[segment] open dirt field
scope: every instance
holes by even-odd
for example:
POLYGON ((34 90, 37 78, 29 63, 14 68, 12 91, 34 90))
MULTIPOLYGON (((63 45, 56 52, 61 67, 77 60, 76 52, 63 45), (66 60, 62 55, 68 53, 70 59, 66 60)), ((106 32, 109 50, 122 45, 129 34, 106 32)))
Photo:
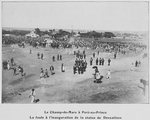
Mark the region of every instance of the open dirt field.
MULTIPOLYGON (((10 60, 13 56, 17 65, 23 66, 25 72, 27 76, 21 77, 20 73, 19 75, 13 75, 13 70, 2 70, 2 103, 30 103, 31 99, 29 96, 31 91, 34 87, 36 94, 36 99, 40 99, 39 100, 38 104, 45 103, 97 103, 106 104, 111 103, 120 104, 124 104, 137 103, 135 104, 144 103, 148 103, 148 86, 144 96, 143 89, 143 85, 140 81, 140 79, 148 80, 148 58, 142 58, 144 52, 137 54, 133 53, 129 53, 125 56, 120 54, 117 57, 117 59, 113 59, 113 54, 100 52, 99 57, 97 54, 96 58, 104 57, 106 62, 110 57, 111 61, 111 65, 108 67, 107 63, 103 66, 98 66, 100 72, 104 77, 103 82, 98 84, 93 82, 94 80, 93 76, 94 70, 89 64, 90 56, 91 58, 93 50, 85 50, 87 57, 87 64, 88 62, 87 71, 83 74, 73 74, 73 67, 75 56, 68 54, 71 49, 53 49, 49 47, 45 48, 34 48, 28 45, 24 48, 20 48, 15 44, 15 50, 13 53, 11 46, 3 46, 2 56, 2 60, 10 60), (40 68, 48 69, 50 75, 49 69, 50 65, 54 65, 56 74, 52 75, 44 80, 40 78, 40 68), (63 57, 62 61, 58 61, 52 62, 52 57, 53 55, 57 56, 57 54, 61 54, 63 57), (141 61, 141 67, 134 67, 134 71, 131 71, 132 63, 135 63, 136 60, 141 61), (37 53, 44 53, 44 60, 37 59, 37 53), (111 79, 106 79, 107 70, 111 70, 111 79), (61 65, 63 62, 66 69, 64 73, 61 72, 61 65), (33 53, 29 55, 30 48, 32 49, 33 53)), ((94 62, 95 65, 95 59, 94 62)))

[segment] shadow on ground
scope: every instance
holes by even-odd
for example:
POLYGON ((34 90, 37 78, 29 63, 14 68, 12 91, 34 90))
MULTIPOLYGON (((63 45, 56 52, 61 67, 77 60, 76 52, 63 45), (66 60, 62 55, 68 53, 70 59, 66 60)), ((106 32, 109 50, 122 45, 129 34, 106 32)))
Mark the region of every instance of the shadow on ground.
POLYGON ((11 82, 10 81, 10 85, 14 85, 18 84, 24 80, 25 79, 27 79, 35 75, 36 74, 31 74, 27 75, 23 77, 17 79, 11 82))

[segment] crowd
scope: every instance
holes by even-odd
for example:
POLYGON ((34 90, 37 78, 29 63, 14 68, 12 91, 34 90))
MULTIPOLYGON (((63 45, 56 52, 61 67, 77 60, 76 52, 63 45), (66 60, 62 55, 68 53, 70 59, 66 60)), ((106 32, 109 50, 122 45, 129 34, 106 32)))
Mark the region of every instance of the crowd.
MULTIPOLYGON (((80 47, 84 47, 85 49, 89 48, 93 49, 97 49, 99 48, 103 50, 103 52, 107 52, 115 54, 114 55, 114 59, 116 59, 119 52, 120 53, 123 55, 125 55, 127 50, 136 51, 137 48, 145 49, 146 47, 143 45, 131 43, 121 42, 104 42, 96 41, 90 40, 92 41, 86 41, 85 39, 81 39, 74 42, 72 44, 64 42, 57 42, 57 41, 51 44, 51 47, 59 49, 64 48, 72 47, 73 44, 76 48, 80 47)), ((73 66, 73 74, 84 74, 86 71, 88 66, 88 62, 91 64, 89 65, 94 67, 94 65, 98 66, 103 66, 105 65, 110 66, 112 61, 110 58, 107 59, 100 56, 100 52, 99 51, 95 52, 92 53, 92 58, 91 56, 90 61, 87 61, 87 55, 84 49, 83 51, 78 50, 76 51, 74 51, 75 60, 73 66), (94 60, 94 64, 93 63, 94 60)), ((3 43, 8 44, 14 44, 19 43, 19 45, 24 46, 25 46, 25 44, 29 44, 33 46, 34 47, 40 46, 42 47, 46 47, 46 43, 42 38, 42 41, 40 41, 40 38, 30 39, 32 38, 19 38, 3 37, 3 43), (25 43, 22 45, 21 45, 23 41, 25 43), (11 39, 11 43, 10 41, 11 39)), ((53 64, 53 62, 56 62, 61 61, 60 71, 63 73, 65 72, 65 67, 63 61, 62 63, 63 57, 63 56, 59 54, 55 55, 57 56, 52 56, 52 62, 49 68, 41 68, 40 73, 40 78, 49 78, 50 76, 55 74, 55 68, 53 64), (50 75, 49 73, 50 71, 50 75)), ((3 68, 8 70, 12 69, 14 71, 13 74, 14 75, 18 75, 20 72, 21 76, 25 76, 26 74, 24 71, 24 70, 23 66, 19 65, 16 65, 15 62, 14 58, 12 58, 9 60, 3 61, 3 68)), ((95 81, 93 82, 101 83, 102 81, 103 76, 102 76, 97 67, 95 67, 95 71, 94 76, 95 81)), ((39 52, 37 54, 37 58, 43 60, 44 60, 44 54, 39 52)), ((111 78, 111 70, 109 70, 108 69, 106 78, 109 79, 111 78)), ((141 63, 140 61, 136 61, 134 65, 136 66, 134 67, 140 67, 141 63)), ((29 96, 33 97, 34 95, 34 90, 32 90, 32 94, 29 96)), ((32 51, 30 48, 30 53, 31 55, 32 51)))
MULTIPOLYGON (((90 38, 74 38, 74 41, 70 43, 69 40, 63 41, 58 39, 52 38, 52 42, 53 41, 50 45, 50 47, 59 49, 60 48, 72 48, 74 46, 78 48, 78 47, 82 47, 94 49, 102 48, 103 50, 103 52, 118 52, 124 54, 126 53, 126 49, 128 49, 134 51, 136 50, 136 48, 146 49, 146 45, 140 44, 142 43, 125 42, 126 41, 120 42, 114 42, 110 40, 110 42, 106 42, 105 40, 97 40, 90 38)), ((16 44, 25 43, 30 45, 34 47, 40 46, 42 47, 46 47, 47 43, 46 39, 42 37, 34 38, 29 38, 22 36, 2 36, 2 43, 5 44, 16 44)))
MULTIPOLYGON (((40 77, 41 78, 46 78, 50 77, 50 76, 47 69, 43 70, 45 69, 41 68, 40 77)), ((59 55, 55 56, 52 57, 52 62, 63 61, 62 60, 62 55, 57 54, 59 55), (54 58, 58 57, 57 58, 57 59, 54 58), (56 61, 56 60, 57 60, 58 61, 56 61)), ((53 65, 52 64, 49 68, 51 76, 52 75, 56 74, 55 73, 55 69, 53 65)), ((42 59, 43 61, 43 55, 44 57, 43 53, 40 54, 39 52, 37 55, 38 59, 42 59)), ((65 68, 63 62, 61 65, 61 72, 65 72, 65 68)))
POLYGON ((15 61, 13 57, 9 60, 5 61, 3 61, 3 69, 7 70, 11 70, 12 68, 13 72, 13 75, 19 75, 17 74, 21 73, 21 76, 25 76, 26 74, 24 71, 23 67, 20 65, 18 66, 15 62, 15 61))

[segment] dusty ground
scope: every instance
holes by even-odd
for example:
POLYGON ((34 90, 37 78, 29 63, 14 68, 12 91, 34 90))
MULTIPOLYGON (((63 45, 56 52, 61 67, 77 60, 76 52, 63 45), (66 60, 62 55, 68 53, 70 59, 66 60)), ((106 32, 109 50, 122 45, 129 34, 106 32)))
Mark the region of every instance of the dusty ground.
POLYGON ((77 74, 73 75, 73 67, 75 56, 73 55, 69 55, 68 52, 72 49, 60 49, 60 50, 49 48, 39 48, 37 49, 30 46, 26 46, 26 48, 19 48, 16 44, 14 53, 10 46, 3 46, 2 59, 4 60, 9 59, 13 56, 18 66, 20 63, 24 68, 27 75, 23 78, 19 75, 13 76, 13 70, 2 70, 2 103, 30 103, 31 99, 29 97, 32 88, 35 88, 36 95, 36 99, 41 100, 37 103, 99 103, 105 104, 110 103, 120 104, 128 103, 126 104, 135 103, 148 103, 148 91, 145 96, 142 89, 143 85, 139 82, 141 78, 148 80, 148 58, 142 59, 143 53, 136 54, 134 53, 129 53, 125 56, 119 54, 116 60, 113 59, 113 54, 109 53, 100 53, 99 57, 104 57, 107 62, 108 57, 112 59, 111 66, 107 66, 107 63, 103 66, 98 66, 101 74, 104 76, 102 83, 98 84, 93 82, 93 75, 94 71, 90 65, 89 67, 89 60, 91 56, 93 51, 89 50, 86 50, 87 56, 88 67, 86 72, 81 75, 77 74), (40 72, 40 68, 49 69, 50 65, 54 65, 56 74, 48 78, 44 81, 39 78, 40 72), (130 70, 132 62, 135 62, 135 60, 140 60, 142 63, 141 67, 135 68, 133 72, 130 70), (63 60, 61 61, 52 62, 52 55, 63 54, 63 60), (44 53, 44 60, 37 59, 37 52, 44 53), (106 79, 106 73, 110 68, 112 75, 112 79, 106 79), (62 73, 60 69, 61 63, 64 63, 66 69, 66 73, 62 73), (32 54, 29 54, 29 49, 32 48, 33 52, 32 54))

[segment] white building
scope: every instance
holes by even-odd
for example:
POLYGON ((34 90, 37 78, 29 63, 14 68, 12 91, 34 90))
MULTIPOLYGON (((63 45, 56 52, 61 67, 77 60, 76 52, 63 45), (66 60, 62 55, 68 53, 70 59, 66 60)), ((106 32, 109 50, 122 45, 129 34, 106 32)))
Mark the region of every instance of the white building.
POLYGON ((47 34, 46 33, 43 37, 46 39, 49 39, 51 37, 47 34))
POLYGON ((39 35, 34 33, 34 31, 29 32, 31 33, 24 35, 27 37, 31 38, 35 38, 39 37, 39 35))
POLYGON ((46 43, 49 44, 53 43, 53 40, 51 39, 45 39, 46 43))

